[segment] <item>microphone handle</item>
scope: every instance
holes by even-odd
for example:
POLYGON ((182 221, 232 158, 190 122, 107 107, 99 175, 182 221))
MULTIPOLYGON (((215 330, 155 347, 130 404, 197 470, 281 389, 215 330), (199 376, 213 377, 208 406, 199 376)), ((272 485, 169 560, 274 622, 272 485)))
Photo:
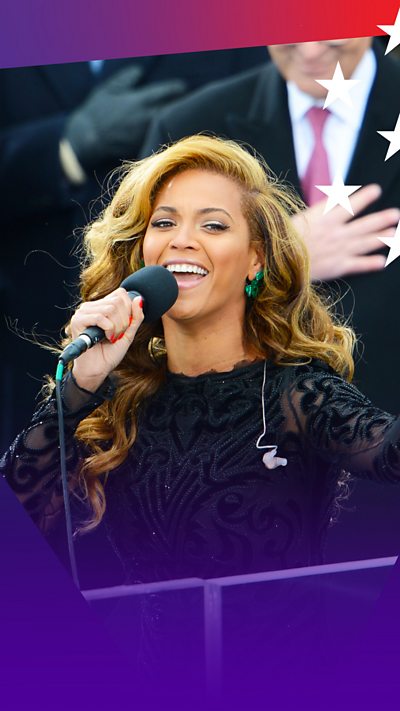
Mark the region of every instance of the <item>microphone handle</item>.
MULTIPOLYGON (((83 331, 79 336, 66 346, 59 358, 60 361, 65 365, 78 357, 84 352, 105 339, 105 334, 104 330, 97 326, 90 326, 83 331)), ((137 291, 128 291, 128 295, 132 301, 137 296, 142 296, 137 291)))

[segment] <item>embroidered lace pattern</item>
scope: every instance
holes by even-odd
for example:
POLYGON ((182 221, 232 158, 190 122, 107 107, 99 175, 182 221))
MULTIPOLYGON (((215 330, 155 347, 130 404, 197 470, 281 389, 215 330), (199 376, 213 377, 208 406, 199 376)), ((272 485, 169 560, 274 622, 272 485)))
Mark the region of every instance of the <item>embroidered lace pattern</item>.
MULTIPOLYGON (((187 577, 211 577, 321 563, 324 543, 340 482, 350 475, 391 483, 400 482, 400 419, 377 408, 353 386, 345 382, 320 360, 307 365, 282 367, 268 362, 265 388, 266 432, 262 444, 278 444, 278 455, 288 459, 287 466, 268 471, 255 444, 262 430, 261 390, 264 362, 257 362, 226 373, 213 372, 194 377, 168 373, 162 388, 140 406, 137 439, 125 462, 109 474, 106 485, 107 507, 105 521, 110 539, 125 568, 127 582, 187 577)), ((0 470, 41 529, 47 533, 59 515, 63 516, 55 400, 51 399, 36 411, 28 428, 20 434, 1 460, 0 470)), ((72 434, 80 420, 112 394, 109 384, 93 396, 78 389, 70 377, 64 383, 67 453, 71 490, 80 498, 76 475, 83 454, 72 434)))

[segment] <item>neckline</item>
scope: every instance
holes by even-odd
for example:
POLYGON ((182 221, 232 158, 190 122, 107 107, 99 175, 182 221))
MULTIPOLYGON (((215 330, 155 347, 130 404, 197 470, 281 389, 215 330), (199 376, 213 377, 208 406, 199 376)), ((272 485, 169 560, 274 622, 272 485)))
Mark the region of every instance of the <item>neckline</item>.
POLYGON ((257 360, 253 362, 242 366, 235 367, 228 371, 210 371, 194 376, 189 376, 182 373, 174 373, 167 370, 167 380, 173 382, 188 383, 186 384, 201 382, 206 380, 217 381, 224 381, 228 379, 233 379, 257 374, 263 370, 264 364, 267 366, 270 364, 268 360, 257 360))

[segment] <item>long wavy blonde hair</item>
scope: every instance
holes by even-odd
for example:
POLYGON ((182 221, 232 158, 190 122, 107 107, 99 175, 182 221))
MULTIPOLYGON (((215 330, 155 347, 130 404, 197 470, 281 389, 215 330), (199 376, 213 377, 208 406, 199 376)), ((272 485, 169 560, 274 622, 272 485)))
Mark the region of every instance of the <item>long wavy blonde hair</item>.
MULTIPOLYGON (((83 241, 85 261, 81 276, 81 297, 83 301, 99 299, 116 289, 125 277, 140 268, 144 235, 151 216, 155 197, 168 178, 177 173, 190 169, 200 169, 223 175, 236 183, 242 192, 242 209, 250 229, 251 241, 264 256, 266 266, 263 287, 257 299, 248 302, 244 327, 244 340, 249 352, 260 358, 267 358, 283 365, 304 364, 315 358, 324 360, 346 379, 351 380, 354 367, 352 353, 355 339, 352 330, 339 322, 310 282, 308 253, 302 239, 293 226, 289 217, 303 207, 301 201, 287 188, 280 184, 261 160, 234 142, 203 135, 183 139, 146 159, 125 165, 120 183, 110 203, 97 220, 86 229, 83 241)), ((116 370, 117 390, 113 400, 105 402, 79 424, 76 435, 88 452, 81 469, 81 482, 94 514, 84 530, 95 527, 103 516, 106 504, 104 489, 107 473, 121 465, 137 437, 137 408, 144 399, 155 393, 165 379, 166 356, 161 319, 153 324, 143 324, 126 355, 116 370)))

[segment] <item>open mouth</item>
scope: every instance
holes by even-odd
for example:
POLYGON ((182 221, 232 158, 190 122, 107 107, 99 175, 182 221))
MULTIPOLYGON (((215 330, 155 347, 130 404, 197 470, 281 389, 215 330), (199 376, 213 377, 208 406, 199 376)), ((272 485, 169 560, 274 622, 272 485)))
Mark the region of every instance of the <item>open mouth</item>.
POLYGON ((198 265, 179 263, 177 264, 170 264, 166 265, 166 269, 175 276, 178 286, 193 286, 197 284, 209 274, 208 270, 198 265))

